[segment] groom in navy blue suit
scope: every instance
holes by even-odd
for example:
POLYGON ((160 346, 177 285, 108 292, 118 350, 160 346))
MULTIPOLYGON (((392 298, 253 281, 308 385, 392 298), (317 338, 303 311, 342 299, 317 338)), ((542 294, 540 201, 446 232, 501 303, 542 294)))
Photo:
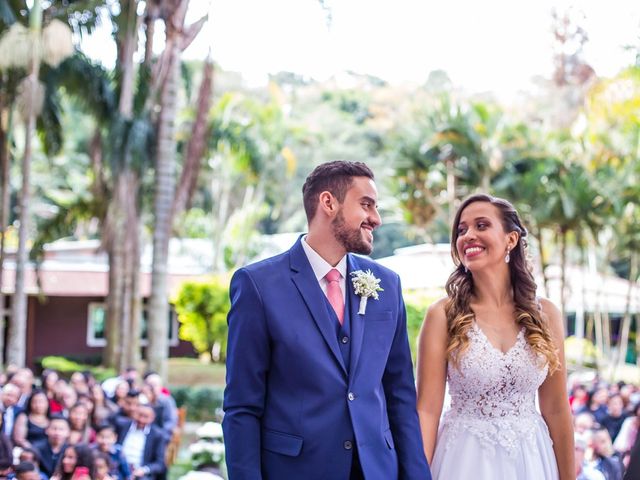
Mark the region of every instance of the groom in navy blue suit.
POLYGON ((290 250, 277 256, 238 270, 232 279, 230 293, 232 305, 228 318, 227 385, 225 392, 223 426, 229 479, 302 480, 333 480, 352 479, 381 480, 427 480, 431 478, 420 435, 412 364, 406 328, 406 316, 398 275, 368 259, 353 254, 370 254, 373 247, 373 230, 382 223, 377 208, 377 192, 372 172, 363 162, 340 162, 320 164, 308 177, 303 187, 303 200, 309 226, 307 235, 302 236, 290 250), (354 290, 353 273, 368 271, 379 281, 378 299, 369 296, 364 306, 354 290))

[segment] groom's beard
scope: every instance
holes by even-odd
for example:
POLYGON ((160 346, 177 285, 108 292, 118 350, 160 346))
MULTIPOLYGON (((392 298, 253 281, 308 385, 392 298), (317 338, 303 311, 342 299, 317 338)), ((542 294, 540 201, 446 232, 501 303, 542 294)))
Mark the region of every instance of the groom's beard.
POLYGON ((368 255, 373 251, 373 246, 363 239, 361 228, 351 229, 347 226, 342 212, 340 211, 332 222, 331 226, 335 237, 345 249, 347 252, 368 255))

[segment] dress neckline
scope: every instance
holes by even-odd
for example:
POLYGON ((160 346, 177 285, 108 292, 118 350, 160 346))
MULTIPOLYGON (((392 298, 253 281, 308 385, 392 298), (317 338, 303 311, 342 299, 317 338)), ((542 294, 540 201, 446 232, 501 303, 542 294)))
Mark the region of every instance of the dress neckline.
POLYGON ((490 348, 498 353, 503 357, 508 355, 520 344, 522 339, 524 338, 525 328, 521 327, 517 335, 514 344, 505 351, 497 347, 491 342, 482 329, 478 324, 475 318, 472 323, 474 328, 479 334, 487 344, 490 348))

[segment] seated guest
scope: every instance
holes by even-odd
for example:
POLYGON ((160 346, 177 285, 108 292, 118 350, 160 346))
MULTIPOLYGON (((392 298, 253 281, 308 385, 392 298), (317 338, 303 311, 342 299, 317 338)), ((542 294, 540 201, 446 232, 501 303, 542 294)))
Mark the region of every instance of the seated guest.
POLYGON ((637 435, 635 442, 630 452, 630 457, 626 472, 625 473, 624 480, 636 480, 640 478, 640 435, 637 435))
POLYGON ((619 433, 615 440, 613 445, 615 450, 628 462, 628 456, 633 446, 635 441, 640 435, 638 435, 638 431, 640 431, 640 401, 633 409, 631 416, 627 417, 623 423, 619 433))
POLYGON ((590 412, 583 412, 578 414, 573 417, 573 421, 574 433, 581 434, 581 435, 592 430, 596 425, 595 419, 590 412))
POLYGON ((2 433, 2 418, 0 415, 0 464, 7 464, 12 465, 13 461, 13 457, 12 453, 13 445, 11 441, 6 434, 2 433))
POLYGON ((94 449, 109 456, 110 462, 110 476, 120 480, 127 480, 130 476, 130 470, 127 462, 121 450, 121 446, 116 444, 117 436, 114 427, 109 423, 98 428, 96 436, 96 444, 94 449))
POLYGON ((17 404, 21 394, 20 389, 15 385, 11 383, 7 383, 2 388, 0 396, 0 408, 2 411, 2 431, 8 438, 12 439, 15 421, 22 409, 17 404))
POLYGON ((92 443, 95 439, 95 432, 90 424, 89 410, 85 404, 78 402, 69 411, 70 434, 68 442, 71 444, 86 443, 84 444, 92 443))
POLYGON ((614 394, 609 397, 607 404, 607 413, 600 422, 601 426, 607 429, 612 440, 615 440, 627 415, 624 411, 624 406, 622 398, 619 394, 614 394))
POLYGON ((138 390, 130 389, 120 404, 120 408, 114 414, 109 417, 109 422, 115 426, 120 422, 132 420, 134 414, 138 406, 140 393, 138 390))
POLYGON ((18 415, 16 419, 13 434, 13 438, 15 445, 25 448, 31 447, 33 443, 46 439, 46 428, 49 423, 49 401, 44 391, 36 389, 32 393, 26 404, 26 410, 18 415))
POLYGON ((155 418, 154 410, 150 405, 142 404, 137 407, 134 416, 134 420, 122 420, 117 424, 118 443, 122 445, 122 451, 132 471, 132 475, 135 479, 142 477, 153 480, 163 479, 166 472, 165 457, 165 450, 166 442, 164 434, 157 426, 153 425, 155 418))
POLYGON ((41 463, 40 468, 47 476, 51 476, 58 465, 62 452, 66 448, 70 431, 68 420, 61 415, 57 414, 51 417, 49 425, 46 430, 47 438, 43 441, 38 442, 33 445, 40 457, 41 463))
POLYGON ((9 461, 5 460, 1 461, 0 462, 0 479, 9 478, 13 475, 13 463, 9 461))
POLYGON ((150 373, 145 376, 144 383, 144 392, 148 398, 156 414, 155 424, 159 426, 165 433, 168 440, 170 440, 177 424, 177 409, 175 401, 171 395, 164 390, 161 377, 155 373, 150 373))
MULTIPOLYGON (((25 448, 21 450, 18 459, 19 463, 25 463, 34 465, 36 471, 37 471, 40 480, 48 480, 48 477, 44 473, 40 471, 40 461, 38 453, 32 448, 25 448)), ((17 474, 17 467, 15 470, 17 474)))
POLYGON ((11 376, 9 382, 17 386, 20 390, 19 399, 17 404, 20 409, 24 409, 27 401, 31 395, 33 387, 33 380, 34 382, 33 372, 28 368, 21 368, 11 376))
POLYGON ((21 461, 18 465, 14 467, 14 474, 8 477, 9 479, 24 480, 46 480, 49 478, 40 472, 36 464, 28 461, 21 461))
POLYGON ((93 400, 94 406, 92 418, 92 424, 95 428, 107 422, 108 418, 112 415, 116 413, 119 407, 114 403, 108 399, 106 397, 100 384, 96 384, 91 387, 91 399, 93 400))
MULTIPOLYGON (((56 388, 56 384, 59 379, 59 375, 55 370, 49 369, 44 369, 40 378, 41 379, 40 383, 42 388, 45 392, 47 396, 50 400, 54 398, 56 388)), ((57 413, 56 411, 51 413, 57 413)))
POLYGON ((52 475, 51 480, 93 480, 94 476, 93 455, 92 450, 86 445, 78 444, 76 445, 67 445, 64 450, 61 460, 56 468, 55 473, 52 475))
POLYGON ((112 467, 111 462, 109 457, 106 453, 99 451, 94 451, 94 464, 95 480, 117 480, 117 477, 112 476, 110 473, 112 467))
POLYGON ((605 428, 601 428, 593 433, 591 440, 591 445, 596 469, 604 474, 606 480, 622 480, 623 470, 623 465, 620 457, 616 455, 612 445, 611 438, 608 432, 605 428))

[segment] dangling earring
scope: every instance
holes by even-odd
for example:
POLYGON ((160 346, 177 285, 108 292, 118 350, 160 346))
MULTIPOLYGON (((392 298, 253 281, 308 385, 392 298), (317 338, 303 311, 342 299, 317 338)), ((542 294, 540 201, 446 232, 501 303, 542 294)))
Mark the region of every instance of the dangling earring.
POLYGON ((468 268, 465 264, 464 266, 464 269, 465 273, 468 273, 468 268))
POLYGON ((504 258, 505 263, 508 264, 510 261, 510 252, 507 248, 507 252, 505 257, 504 258))

